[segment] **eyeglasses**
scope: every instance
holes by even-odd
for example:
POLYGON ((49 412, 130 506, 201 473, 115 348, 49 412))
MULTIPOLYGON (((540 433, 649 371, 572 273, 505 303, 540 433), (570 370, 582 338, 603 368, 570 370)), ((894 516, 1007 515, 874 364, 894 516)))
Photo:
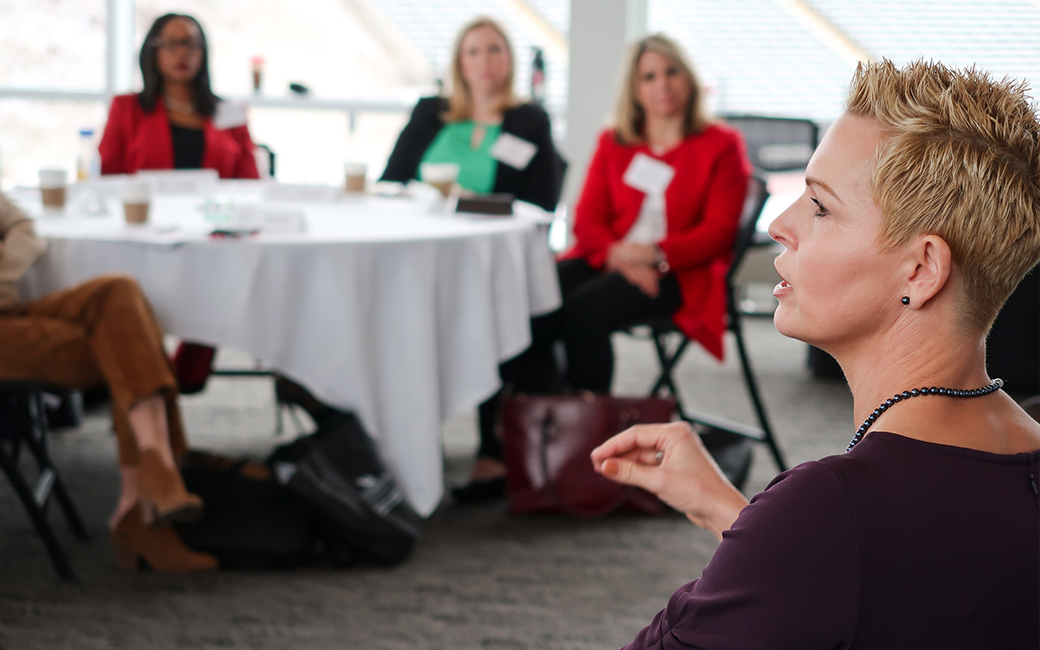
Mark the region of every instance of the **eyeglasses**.
POLYGON ((172 40, 160 39, 153 40, 153 46, 159 48, 168 53, 174 53, 182 49, 192 53, 196 53, 202 51, 202 44, 199 39, 191 38, 172 40))

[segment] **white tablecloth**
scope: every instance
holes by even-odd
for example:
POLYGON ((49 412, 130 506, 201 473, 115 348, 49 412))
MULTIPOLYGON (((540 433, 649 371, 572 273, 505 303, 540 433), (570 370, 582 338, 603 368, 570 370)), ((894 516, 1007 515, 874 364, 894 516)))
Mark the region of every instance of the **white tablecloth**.
POLYGON ((358 413, 415 509, 428 516, 441 500, 443 463, 439 426, 443 420, 476 405, 499 388, 497 364, 525 349, 530 340, 529 317, 558 307, 559 290, 540 210, 520 203, 514 218, 465 217, 448 213, 442 205, 409 199, 366 196, 321 203, 275 203, 261 200, 258 189, 241 183, 222 186, 232 202, 303 211, 307 232, 219 240, 209 236, 200 208, 202 196, 160 195, 153 200, 151 225, 143 229, 124 225, 120 205, 109 199, 108 216, 84 216, 73 207, 60 217, 37 213, 37 231, 50 241, 49 252, 27 277, 24 288, 32 298, 106 273, 121 272, 137 277, 166 332, 186 339, 245 350, 302 382, 324 401, 358 413))

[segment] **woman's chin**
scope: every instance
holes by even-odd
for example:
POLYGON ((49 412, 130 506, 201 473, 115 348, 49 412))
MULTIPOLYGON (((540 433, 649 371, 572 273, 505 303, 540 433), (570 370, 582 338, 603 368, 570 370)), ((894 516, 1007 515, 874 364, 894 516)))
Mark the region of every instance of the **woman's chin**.
POLYGON ((778 332, 786 337, 804 341, 803 337, 799 335, 799 330, 796 319, 789 308, 787 308, 781 303, 774 313, 774 324, 778 332))

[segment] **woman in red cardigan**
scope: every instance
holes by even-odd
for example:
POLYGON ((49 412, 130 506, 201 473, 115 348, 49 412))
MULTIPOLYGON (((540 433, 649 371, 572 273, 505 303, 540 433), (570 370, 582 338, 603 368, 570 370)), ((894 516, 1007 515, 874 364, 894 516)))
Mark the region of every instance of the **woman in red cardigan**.
POLYGON ((725 278, 751 171, 740 133, 709 120, 702 106, 700 89, 693 71, 679 47, 665 36, 653 35, 636 44, 618 104, 615 127, 602 133, 575 210, 574 233, 576 241, 559 266, 564 298, 564 333, 568 354, 568 375, 575 388, 609 392, 614 364, 608 334, 632 320, 670 315, 678 327, 721 360, 725 333, 725 278))
MULTIPOLYGON (((146 36, 140 54, 140 66, 144 83, 143 92, 114 97, 99 149, 103 174, 131 174, 148 169, 215 169, 222 178, 258 179, 254 150, 242 108, 220 100, 211 90, 208 69, 208 55, 205 35, 196 19, 190 16, 170 13, 157 18, 146 36)), ((181 344, 174 357, 175 371, 183 393, 193 393, 202 389, 208 376, 215 351, 212 347, 195 344, 181 344)))
POLYGON ((189 15, 167 14, 155 20, 144 41, 140 54, 140 65, 144 82, 143 92, 114 97, 99 149, 103 174, 130 174, 149 169, 214 169, 224 178, 259 178, 244 112, 236 106, 219 100, 210 87, 206 39, 199 23, 189 15))
MULTIPOLYGON (((615 114, 615 126, 601 133, 575 212, 574 245, 557 265, 564 305, 558 312, 532 320, 532 345, 526 353, 502 366, 502 377, 526 392, 553 390, 553 342, 563 339, 567 360, 566 377, 571 389, 607 393, 611 389, 614 361, 610 335, 634 321, 654 317, 671 317, 679 328, 721 360, 725 327, 725 278, 751 171, 740 133, 708 119, 694 69, 678 45, 664 35, 651 35, 633 46, 615 114)), ((468 486, 454 490, 455 498, 466 503, 504 494, 504 466, 494 432, 495 401, 481 407, 481 449, 468 486)))

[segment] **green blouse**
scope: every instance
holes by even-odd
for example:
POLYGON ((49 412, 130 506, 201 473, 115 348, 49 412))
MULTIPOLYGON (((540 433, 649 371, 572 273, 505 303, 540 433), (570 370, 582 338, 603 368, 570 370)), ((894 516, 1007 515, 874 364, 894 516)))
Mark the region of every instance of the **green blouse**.
MULTIPOLYGON (((476 124, 470 120, 446 124, 441 130, 422 156, 421 162, 452 162, 460 165, 458 184, 464 189, 480 193, 490 193, 496 181, 497 161, 490 155, 490 151, 501 132, 501 125, 484 125, 485 134, 479 148, 473 149, 470 145, 476 124)), ((421 181, 421 166, 419 173, 421 181)))

